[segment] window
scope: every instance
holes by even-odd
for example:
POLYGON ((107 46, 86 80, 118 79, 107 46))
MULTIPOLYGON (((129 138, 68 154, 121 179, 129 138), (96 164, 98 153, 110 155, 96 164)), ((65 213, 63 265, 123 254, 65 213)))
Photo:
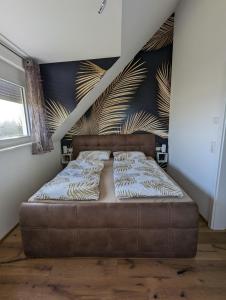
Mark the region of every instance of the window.
POLYGON ((10 82, 0 79, 0 140, 1 144, 5 141, 14 139, 15 140, 20 140, 29 136, 30 134, 30 129, 29 124, 26 104, 25 99, 24 88, 20 86, 10 82))

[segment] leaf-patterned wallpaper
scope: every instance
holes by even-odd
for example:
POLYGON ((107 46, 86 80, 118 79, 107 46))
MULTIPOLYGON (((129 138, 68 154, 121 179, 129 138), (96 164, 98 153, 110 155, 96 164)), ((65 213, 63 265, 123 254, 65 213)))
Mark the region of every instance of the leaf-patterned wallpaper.
MULTIPOLYGON (((168 134, 168 128, 170 101, 171 70, 174 16, 171 16, 137 55, 110 85, 100 97, 96 101, 90 109, 65 136, 64 141, 70 142, 72 135, 79 134, 130 134, 144 132, 149 132, 153 133, 158 137, 157 142, 161 142, 162 138, 166 139, 168 134)), ((105 73, 115 62, 118 58, 108 58, 104 59, 48 64, 41 65, 41 73, 44 89, 44 93, 46 101, 47 121, 50 131, 54 132, 59 125, 64 121, 77 104, 97 83, 103 77, 105 73)))

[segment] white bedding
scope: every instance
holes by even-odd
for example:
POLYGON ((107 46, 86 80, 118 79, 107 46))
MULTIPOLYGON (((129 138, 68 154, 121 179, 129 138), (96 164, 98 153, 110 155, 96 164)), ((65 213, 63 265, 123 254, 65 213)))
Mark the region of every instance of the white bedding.
MULTIPOLYGON (((182 198, 178 197, 143 197, 137 198, 119 199, 115 197, 115 192, 113 174, 113 160, 112 159, 104 162, 104 168, 101 173, 99 191, 100 189, 100 194, 98 202, 103 203, 121 203, 126 201, 126 203, 142 202, 143 203, 176 203, 181 202, 185 203, 192 202, 192 199, 183 191, 184 196, 182 198)), ((33 196, 27 201, 32 202, 39 202, 53 204, 63 202, 63 203, 67 202, 70 204, 71 200, 68 201, 55 198, 56 199, 38 199, 33 196)), ((172 181, 172 180, 163 170, 162 172, 172 181)), ((96 202, 96 200, 89 200, 89 202, 96 202)), ((67 167, 63 170, 66 171, 67 167)), ((80 201, 79 199, 75 202, 80 201)))
POLYGON ((77 160, 69 163, 67 167, 62 171, 52 180, 47 183, 32 196, 28 201, 47 200, 98 200, 100 192, 99 191, 100 174, 104 166, 104 163, 99 161, 92 161, 77 160))
POLYGON ((154 160, 125 160, 123 161, 114 161, 113 166, 115 193, 116 197, 120 199, 136 198, 145 197, 183 197, 183 193, 179 187, 171 180, 169 178, 161 169, 154 160))

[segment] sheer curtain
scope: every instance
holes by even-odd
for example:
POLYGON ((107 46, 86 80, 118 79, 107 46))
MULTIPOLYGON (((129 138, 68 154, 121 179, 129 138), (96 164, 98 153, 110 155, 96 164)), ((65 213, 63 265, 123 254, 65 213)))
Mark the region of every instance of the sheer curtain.
POLYGON ((47 152, 53 150, 53 144, 51 139, 50 134, 46 125, 46 118, 44 99, 43 90, 40 73, 40 69, 38 64, 34 60, 30 59, 24 59, 23 63, 25 71, 26 87, 26 96, 31 122, 32 151, 32 154, 39 154, 47 152))

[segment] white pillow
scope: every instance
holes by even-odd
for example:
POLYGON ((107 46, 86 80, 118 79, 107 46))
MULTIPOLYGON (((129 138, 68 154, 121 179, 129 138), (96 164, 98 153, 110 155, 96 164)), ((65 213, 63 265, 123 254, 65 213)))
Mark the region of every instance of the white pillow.
POLYGON ((117 152, 113 152, 114 160, 120 161, 123 160, 140 159, 145 159, 145 160, 147 159, 144 153, 140 151, 119 151, 117 152))
POLYGON ((84 160, 109 160, 110 158, 111 151, 105 150, 107 151, 103 150, 99 150, 101 151, 83 151, 79 152, 79 154, 77 158, 77 159, 84 160))

